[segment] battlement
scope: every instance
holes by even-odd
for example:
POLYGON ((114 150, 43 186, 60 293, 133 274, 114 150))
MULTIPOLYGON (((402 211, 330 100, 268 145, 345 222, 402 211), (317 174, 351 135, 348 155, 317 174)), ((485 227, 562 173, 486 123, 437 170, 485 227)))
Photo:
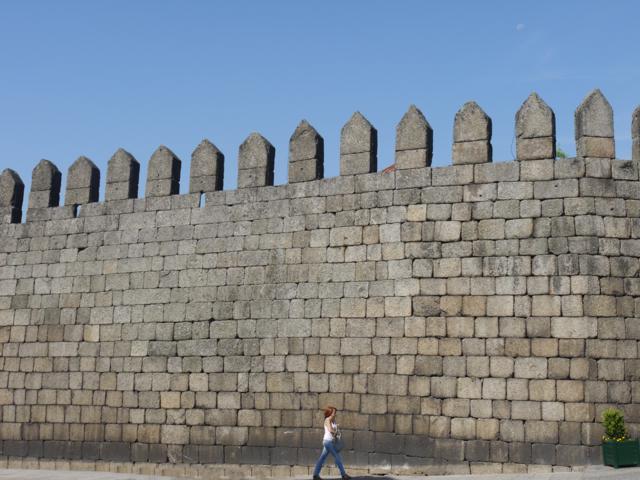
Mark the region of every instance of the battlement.
MULTIPOLYGON (((577 159, 615 159, 612 107, 599 90, 593 90, 575 111, 575 133, 577 159)), ((517 161, 531 161, 555 158, 555 113, 536 93, 532 93, 516 113, 515 121, 517 161)), ((468 102, 455 114, 452 152, 453 166, 492 163, 492 121, 475 102, 468 102)), ((340 138, 340 176, 369 175, 377 171, 377 131, 360 112, 356 112, 342 128, 340 138)), ((399 172, 430 167, 433 153, 433 131, 422 112, 412 104, 397 126, 394 170, 399 172)), ((240 145, 238 159, 238 191, 227 195, 228 199, 245 198, 248 189, 273 186, 275 150, 268 140, 257 133, 253 133, 240 145)), ((304 119, 291 136, 289 146, 289 185, 316 181, 324 178, 324 142, 322 136, 304 119)), ((211 193, 223 191, 225 155, 213 144, 205 138, 192 153, 188 194, 204 194, 212 199, 220 197, 211 193)), ((55 213, 41 210, 59 207, 62 176, 56 165, 43 159, 33 170, 26 221, 65 216, 63 212, 55 213)), ((81 156, 69 167, 64 199, 67 215, 75 215, 77 207, 98 202, 101 172, 89 158, 81 156)), ((179 194, 182 162, 168 147, 160 146, 153 154, 149 162, 145 191, 146 199, 156 199, 179 194)), ((118 149, 108 162, 105 203, 138 198, 140 163, 124 149, 118 149)), ((1 220, 5 223, 20 223, 25 184, 13 170, 5 169, 0 177, 0 200, 1 220)), ((633 160, 640 159, 640 106, 632 117, 633 160)), ((314 186, 288 188, 283 185, 276 197, 296 198, 300 191, 314 186)), ((437 175, 444 177, 454 176, 459 169, 445 166, 437 175)), ((336 181, 327 181, 317 185, 321 191, 336 181)), ((466 185, 479 181, 474 176, 465 178, 466 185)), ((401 178, 412 173, 407 171, 401 178)))

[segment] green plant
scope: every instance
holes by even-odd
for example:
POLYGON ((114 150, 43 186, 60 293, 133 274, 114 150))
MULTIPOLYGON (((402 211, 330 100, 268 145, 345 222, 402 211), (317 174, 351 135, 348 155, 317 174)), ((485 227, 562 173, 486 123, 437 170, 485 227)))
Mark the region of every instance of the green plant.
POLYGON ((560 158, 562 159, 567 158, 567 154, 557 145, 556 146, 556 158, 560 158))
POLYGON ((628 432, 625 425, 623 413, 619 410, 614 408, 607 408, 602 414, 602 422, 605 429, 605 434, 603 437, 603 441, 608 441, 621 442, 627 439, 628 432))

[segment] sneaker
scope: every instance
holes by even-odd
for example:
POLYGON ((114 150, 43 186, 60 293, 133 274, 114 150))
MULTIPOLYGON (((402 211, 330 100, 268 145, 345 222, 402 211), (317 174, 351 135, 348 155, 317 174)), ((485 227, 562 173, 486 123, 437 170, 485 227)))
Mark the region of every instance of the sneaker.
POLYGON ((342 474, 342 480, 351 480, 351 478, 348 474, 344 474, 343 476, 342 474))
POLYGON ((314 475, 313 478, 313 480, 322 480, 320 476, 318 475, 314 475))

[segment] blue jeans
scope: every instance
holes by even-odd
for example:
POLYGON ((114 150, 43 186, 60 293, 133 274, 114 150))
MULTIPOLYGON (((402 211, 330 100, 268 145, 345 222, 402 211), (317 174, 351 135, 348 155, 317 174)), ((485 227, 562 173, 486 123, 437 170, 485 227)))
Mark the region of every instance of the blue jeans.
POLYGON ((323 440, 323 449, 321 455, 316 464, 314 469, 313 476, 319 476, 322 467, 326 459, 330 453, 334 457, 336 465, 340 471, 342 476, 346 475, 346 473, 339 453, 335 449, 332 440, 323 440))

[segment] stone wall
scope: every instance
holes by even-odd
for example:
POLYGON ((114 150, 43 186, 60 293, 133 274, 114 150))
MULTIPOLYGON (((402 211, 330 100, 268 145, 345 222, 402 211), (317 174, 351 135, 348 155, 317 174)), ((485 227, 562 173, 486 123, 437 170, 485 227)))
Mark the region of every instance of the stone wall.
MULTIPOLYGON (((597 90, 576 111, 577 158, 555 160, 555 116, 537 95, 530 96, 516 116, 517 161, 491 164, 491 119, 472 101, 456 114, 452 166, 431 168, 433 131, 420 111, 412 106, 397 127, 396 170, 377 173, 377 132, 359 112, 341 130, 340 177, 323 179, 323 138, 305 121, 292 135, 288 185, 272 186, 275 150, 264 137, 252 133, 239 149, 239 189, 223 191, 224 155, 207 140, 197 147, 191 164, 190 193, 178 196, 181 162, 167 147, 160 147, 150 159, 145 198, 137 198, 140 164, 127 152, 119 149, 108 164, 105 201, 98 202, 99 169, 83 156, 69 168, 64 206, 59 206, 61 175, 53 163, 44 160, 34 169, 26 221, 20 224, 24 183, 9 169, 0 176, 0 434, 3 455, 92 460, 310 465, 319 453, 322 418, 320 409, 329 404, 337 406, 348 449, 344 454, 347 465, 436 472, 452 466, 475 464, 527 464, 572 465, 599 461, 600 411, 613 404, 623 409, 633 433, 639 433, 640 419, 640 195, 636 147, 633 161, 615 160, 611 106, 597 90)), ((632 138, 640 138, 636 111, 632 138)))

